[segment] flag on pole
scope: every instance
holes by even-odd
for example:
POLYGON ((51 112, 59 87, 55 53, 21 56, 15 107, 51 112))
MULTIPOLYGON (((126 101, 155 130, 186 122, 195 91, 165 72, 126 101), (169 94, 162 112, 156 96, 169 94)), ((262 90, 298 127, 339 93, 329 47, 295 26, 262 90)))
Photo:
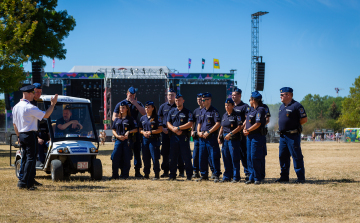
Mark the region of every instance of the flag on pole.
POLYGON ((219 59, 214 59, 214 62, 213 63, 214 69, 220 69, 219 59))
POLYGON ((190 69, 191 65, 191 59, 189 57, 188 65, 188 69, 190 69))
POLYGON ((53 57, 52 68, 56 67, 55 66, 55 61, 53 57))
POLYGON ((206 60, 202 58, 202 69, 204 69, 205 61, 206 60))

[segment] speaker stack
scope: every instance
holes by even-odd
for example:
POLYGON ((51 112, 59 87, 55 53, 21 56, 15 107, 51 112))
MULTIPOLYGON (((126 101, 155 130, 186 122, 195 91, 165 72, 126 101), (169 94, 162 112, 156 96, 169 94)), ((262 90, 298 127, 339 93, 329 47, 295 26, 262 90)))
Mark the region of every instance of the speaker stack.
POLYGON ((261 62, 257 62, 256 64, 255 81, 255 90, 259 91, 263 91, 264 87, 265 73, 265 63, 261 62))
POLYGON ((38 83, 42 84, 41 67, 41 62, 32 62, 32 83, 38 83))

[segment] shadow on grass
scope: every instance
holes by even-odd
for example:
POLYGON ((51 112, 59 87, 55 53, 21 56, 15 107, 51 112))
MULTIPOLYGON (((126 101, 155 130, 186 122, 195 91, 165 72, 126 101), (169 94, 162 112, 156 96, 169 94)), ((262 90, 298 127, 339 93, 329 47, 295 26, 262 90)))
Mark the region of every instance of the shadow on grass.
MULTIPOLYGON (((326 184, 343 183, 359 183, 359 181, 355 181, 354 179, 345 178, 335 179, 321 180, 313 178, 307 178, 304 184, 315 184, 322 185, 326 184)), ((274 181, 278 179, 276 178, 265 178, 262 182, 265 184, 297 184, 299 183, 295 183, 296 179, 290 179, 290 181, 289 182, 285 182, 279 183, 274 181)))

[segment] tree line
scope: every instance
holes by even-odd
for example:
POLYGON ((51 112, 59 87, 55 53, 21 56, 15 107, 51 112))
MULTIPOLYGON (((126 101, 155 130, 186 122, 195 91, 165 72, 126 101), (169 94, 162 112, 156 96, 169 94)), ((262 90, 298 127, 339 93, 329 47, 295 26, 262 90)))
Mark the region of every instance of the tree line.
MULTIPOLYGON (((308 118, 308 122, 303 125, 303 134, 311 134, 316 129, 332 129, 336 132, 337 131, 341 132, 343 128, 360 128, 360 75, 350 88, 350 95, 343 97, 321 96, 317 94, 307 94, 300 102, 305 108, 308 118)), ((269 125, 269 129, 274 130, 278 130, 278 112, 281 102, 276 104, 267 104, 271 113, 271 121, 269 125)))

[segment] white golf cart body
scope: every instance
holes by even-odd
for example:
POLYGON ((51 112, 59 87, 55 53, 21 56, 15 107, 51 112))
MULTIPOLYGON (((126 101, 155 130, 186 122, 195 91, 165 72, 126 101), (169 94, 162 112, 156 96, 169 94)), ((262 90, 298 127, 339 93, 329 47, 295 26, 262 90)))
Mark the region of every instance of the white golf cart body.
MULTIPOLYGON (((102 166, 101 161, 97 159, 99 142, 97 136, 93 118, 90 100, 86 99, 59 95, 57 103, 51 116, 46 120, 47 122, 50 139, 48 143, 48 149, 45 158, 44 166, 37 166, 36 169, 40 169, 51 175, 53 181, 61 180, 65 177, 68 177, 72 174, 88 172, 91 174, 91 178, 98 180, 102 180, 102 166), (68 109, 71 113, 70 121, 75 120, 81 125, 70 125, 64 129, 59 129, 59 124, 65 124, 63 116, 63 111, 68 109), (96 146, 92 143, 97 143, 97 146, 96 146)), ((49 108, 51 104, 51 99, 55 95, 42 95, 38 103, 38 107, 41 107, 45 110, 49 108)), ((20 165, 17 163, 21 154, 17 153, 16 157, 15 166, 20 165)))

